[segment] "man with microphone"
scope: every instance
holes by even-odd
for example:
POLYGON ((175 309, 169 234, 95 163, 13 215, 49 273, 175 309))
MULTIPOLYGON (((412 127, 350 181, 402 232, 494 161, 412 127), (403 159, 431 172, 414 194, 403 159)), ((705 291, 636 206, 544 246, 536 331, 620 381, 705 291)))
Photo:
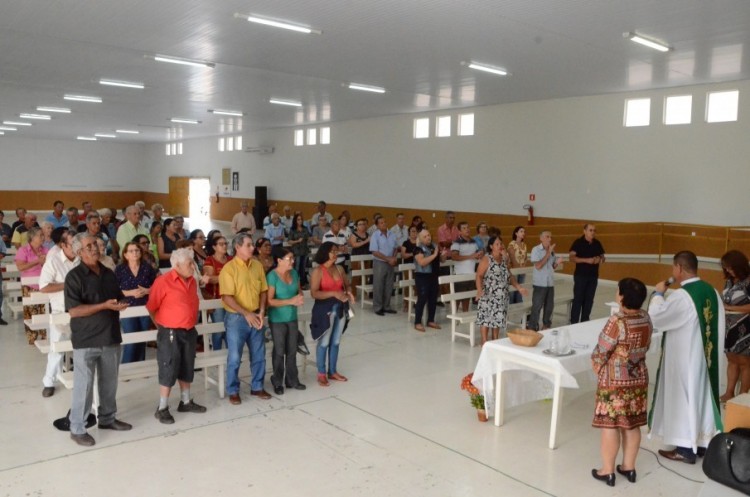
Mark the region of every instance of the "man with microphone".
POLYGON ((659 454, 665 458, 695 465, 697 455, 704 451, 713 435, 723 430, 719 407, 719 362, 723 349, 725 321, 722 300, 716 290, 697 276, 698 263, 696 255, 689 251, 680 251, 673 257, 672 278, 658 283, 648 311, 655 328, 663 332, 662 351, 648 423, 650 429, 649 436, 655 435, 663 438, 665 443, 676 446, 674 450, 659 450, 659 454), (665 289, 673 282, 679 283, 681 287, 670 294, 669 299, 664 297, 665 289))

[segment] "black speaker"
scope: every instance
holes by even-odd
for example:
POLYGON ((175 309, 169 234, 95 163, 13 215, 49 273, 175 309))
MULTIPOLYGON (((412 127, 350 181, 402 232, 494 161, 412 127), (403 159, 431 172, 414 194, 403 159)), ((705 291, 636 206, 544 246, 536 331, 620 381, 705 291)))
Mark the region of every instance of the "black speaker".
POLYGON ((258 229, 263 229, 263 220, 268 214, 267 191, 267 186, 255 186, 255 204, 253 210, 254 216, 258 229))

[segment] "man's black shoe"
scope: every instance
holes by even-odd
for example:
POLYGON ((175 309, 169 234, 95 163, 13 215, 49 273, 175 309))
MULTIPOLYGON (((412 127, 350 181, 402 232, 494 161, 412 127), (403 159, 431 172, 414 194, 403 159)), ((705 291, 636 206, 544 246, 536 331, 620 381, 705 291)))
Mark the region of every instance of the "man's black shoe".
POLYGON ((204 413, 207 411, 206 407, 196 404, 192 399, 187 403, 183 403, 181 400, 178 406, 178 412, 185 412, 204 413))
POLYGON ((163 424, 173 424, 175 421, 173 417, 169 411, 168 407, 164 409, 158 409, 155 413, 155 418, 159 420, 163 424))

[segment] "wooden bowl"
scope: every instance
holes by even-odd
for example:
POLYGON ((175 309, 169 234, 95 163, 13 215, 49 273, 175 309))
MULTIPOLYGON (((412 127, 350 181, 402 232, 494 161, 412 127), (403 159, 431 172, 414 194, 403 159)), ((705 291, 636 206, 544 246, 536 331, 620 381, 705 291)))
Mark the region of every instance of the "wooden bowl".
POLYGON ((543 337, 542 334, 532 330, 524 329, 508 330, 508 336, 513 344, 528 347, 534 347, 540 342, 543 337))

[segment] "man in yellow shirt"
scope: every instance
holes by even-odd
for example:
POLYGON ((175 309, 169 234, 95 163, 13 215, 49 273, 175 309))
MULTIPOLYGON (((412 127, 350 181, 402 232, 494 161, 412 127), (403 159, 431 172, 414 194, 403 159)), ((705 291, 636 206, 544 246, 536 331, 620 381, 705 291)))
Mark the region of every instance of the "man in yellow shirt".
POLYGON ((247 233, 239 233, 234 237, 232 244, 235 254, 233 259, 224 266, 219 275, 219 285, 224 307, 226 311, 225 322, 227 346, 228 351, 226 377, 226 388, 231 403, 237 405, 241 403, 239 392, 240 384, 238 374, 244 345, 247 344, 250 353, 251 395, 267 400, 272 397, 263 388, 265 372, 265 341, 263 326, 267 300, 267 282, 262 264, 253 258, 254 246, 251 235, 247 233))

